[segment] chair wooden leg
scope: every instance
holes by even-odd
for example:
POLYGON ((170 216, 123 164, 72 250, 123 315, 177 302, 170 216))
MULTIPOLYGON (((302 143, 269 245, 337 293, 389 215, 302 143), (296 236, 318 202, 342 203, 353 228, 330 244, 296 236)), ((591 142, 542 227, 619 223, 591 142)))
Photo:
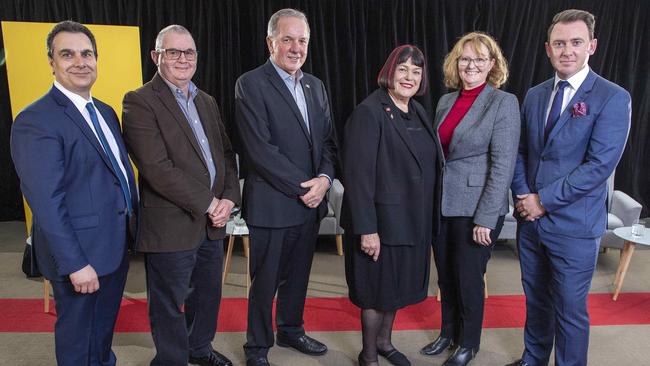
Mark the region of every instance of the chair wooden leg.
POLYGON ((342 234, 338 234, 334 237, 336 238, 336 242, 337 252, 339 256, 343 256, 343 247, 342 234))
POLYGON ((43 298, 44 304, 43 302, 44 308, 44 313, 49 313, 50 307, 50 283, 47 279, 43 279, 43 298))
POLYGON ((487 279, 487 275, 485 272, 484 277, 484 298, 487 299, 488 297, 488 290, 487 279))
POLYGON ((624 247, 622 251, 622 255, 621 262, 622 268, 620 268, 620 275, 616 284, 615 291, 612 300, 616 301, 620 292, 627 271, 629 266, 630 261, 635 249, 635 243, 626 241, 624 247))
MULTIPOLYGON (((248 295, 251 283, 250 270, 250 256, 246 255, 247 260, 246 269, 246 285, 247 295, 248 295)), ((242 239, 245 253, 248 254, 248 250, 250 242, 249 241, 249 236, 242 236, 242 239)))
POLYGON ((234 240, 235 236, 231 234, 229 237, 228 242, 227 248, 226 257, 224 261, 224 267, 222 275, 222 286, 224 285, 230 270, 231 263, 232 257, 232 252, 234 244, 234 240))
POLYGON ((242 235, 243 247, 244 256, 247 258, 249 257, 249 236, 247 235, 243 236, 242 235))

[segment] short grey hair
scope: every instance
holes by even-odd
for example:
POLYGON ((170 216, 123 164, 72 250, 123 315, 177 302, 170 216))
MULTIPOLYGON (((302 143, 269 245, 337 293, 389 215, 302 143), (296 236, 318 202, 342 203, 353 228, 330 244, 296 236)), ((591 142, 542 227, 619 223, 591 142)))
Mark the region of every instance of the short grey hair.
POLYGON ((276 36, 278 23, 281 18, 289 17, 293 17, 298 18, 304 21, 307 27, 307 35, 310 36, 310 30, 308 21, 306 15, 302 12, 298 10, 290 8, 285 8, 278 11, 272 15, 268 23, 267 30, 267 37, 272 37, 276 36))
POLYGON ((155 49, 158 50, 163 48, 163 44, 164 36, 168 33, 172 32, 180 34, 186 34, 192 37, 191 32, 181 25, 173 24, 162 29, 158 34, 155 41, 155 49))

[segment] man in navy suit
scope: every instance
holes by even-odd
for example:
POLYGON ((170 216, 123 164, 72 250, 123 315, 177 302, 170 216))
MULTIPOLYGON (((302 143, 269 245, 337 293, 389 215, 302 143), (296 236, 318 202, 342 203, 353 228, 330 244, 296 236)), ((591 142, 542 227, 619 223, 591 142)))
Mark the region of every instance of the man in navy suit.
POLYGON ((117 116, 111 107, 91 97, 91 88, 97 77, 97 50, 94 37, 88 28, 76 22, 64 21, 54 26, 47 38, 49 63, 55 78, 54 85, 48 93, 27 107, 18 115, 12 128, 11 145, 12 156, 21 182, 21 189, 33 212, 33 238, 39 269, 52 284, 57 314, 55 329, 56 356, 58 365, 115 365, 116 359, 111 347, 113 332, 128 271, 127 246, 133 232, 137 192, 134 176, 121 135, 117 116))
POLYGON ((555 366, 576 366, 587 365, 589 322, 587 310, 587 298, 596 262, 601 235, 606 231, 607 215, 606 208, 607 180, 614 170, 623 152, 630 125, 631 102, 628 92, 591 71, 588 65, 589 56, 595 53, 597 42, 594 36, 594 16, 585 11, 571 9, 556 14, 548 31, 548 40, 544 47, 555 70, 555 77, 529 90, 522 105, 522 133, 513 182, 511 188, 517 199, 516 214, 519 220, 518 241, 523 286, 526 297, 527 313, 524 338, 525 348, 522 358, 511 365, 547 365, 555 343, 555 366))
POLYGON ((306 354, 319 355, 326 353, 328 347, 306 335, 303 326, 303 311, 308 281, 319 224, 327 211, 327 203, 324 198, 334 176, 335 142, 327 94, 322 82, 315 77, 300 70, 306 58, 309 39, 309 28, 306 17, 303 13, 293 9, 281 9, 270 18, 267 31, 267 44, 271 58, 263 65, 243 75, 237 80, 235 93, 237 128, 243 149, 243 156, 248 170, 243 193, 243 214, 250 231, 250 268, 252 279, 249 297, 247 342, 244 347, 248 365, 268 365, 267 354, 274 341, 272 325, 272 303, 277 290, 277 345, 285 347, 292 347, 306 354))

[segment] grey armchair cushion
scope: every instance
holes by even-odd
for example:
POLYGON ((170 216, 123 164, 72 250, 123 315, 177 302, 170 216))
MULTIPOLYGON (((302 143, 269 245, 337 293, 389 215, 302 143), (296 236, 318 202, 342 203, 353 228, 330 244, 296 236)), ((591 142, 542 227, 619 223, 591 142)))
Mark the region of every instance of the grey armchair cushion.
POLYGON ((326 217, 321 221, 319 229, 319 235, 333 235, 342 234, 343 230, 340 225, 340 218, 344 189, 341 183, 338 179, 334 179, 330 188, 327 194, 328 202, 328 212, 326 217))
POLYGON ((621 249, 624 245, 624 241, 618 237, 613 232, 613 230, 619 227, 631 226, 634 220, 639 218, 642 208, 641 204, 640 204, 628 195, 621 191, 615 190, 611 190, 609 196, 609 210, 608 215, 607 230, 601 239, 601 247, 606 248, 614 248, 621 249))

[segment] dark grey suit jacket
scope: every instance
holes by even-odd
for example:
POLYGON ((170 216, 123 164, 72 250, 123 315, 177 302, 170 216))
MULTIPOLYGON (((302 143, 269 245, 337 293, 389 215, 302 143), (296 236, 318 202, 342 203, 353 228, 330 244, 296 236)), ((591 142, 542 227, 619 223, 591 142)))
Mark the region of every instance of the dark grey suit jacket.
MULTIPOLYGON (((494 229, 499 216, 508 213, 508 190, 513 176, 520 133, 520 116, 517 98, 512 94, 496 89, 487 84, 454 131, 443 169, 443 182, 441 211, 444 216, 473 217, 475 224, 494 229)), ((436 133, 459 95, 458 91, 441 96, 437 106, 435 118, 435 127, 436 133)))
MULTIPOLYGON (((336 154, 335 134, 331 118, 328 98, 323 83, 312 75, 305 73, 301 81, 306 101, 310 127, 308 131, 298 107, 286 85, 269 60, 268 61, 261 66, 244 74, 237 80, 235 89, 236 126, 247 172, 243 193, 243 215, 248 225, 272 228, 280 228, 299 225, 305 222, 310 209, 299 198, 309 191, 299 184, 324 173, 333 179, 336 154)), ((317 209, 319 220, 327 213, 327 203, 325 199, 317 209)))

